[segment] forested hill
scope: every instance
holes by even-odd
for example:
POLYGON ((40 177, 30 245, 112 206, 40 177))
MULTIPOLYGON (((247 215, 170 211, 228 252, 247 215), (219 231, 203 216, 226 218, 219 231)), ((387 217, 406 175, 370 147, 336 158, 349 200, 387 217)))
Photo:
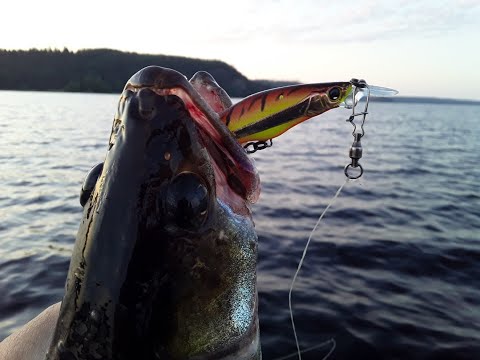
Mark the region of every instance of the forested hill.
POLYGON ((249 80, 233 67, 221 61, 213 60, 205 60, 174 56, 141 54, 124 52, 108 49, 89 49, 72 52, 67 49, 61 50, 41 50, 33 49, 28 51, 18 50, 0 50, 0 90, 48 90, 59 91, 120 93, 125 83, 135 72, 148 65, 157 65, 175 69, 190 78, 196 71, 203 70, 209 72, 226 91, 233 97, 242 97, 268 88, 290 84, 287 82, 278 82, 266 80, 249 80))

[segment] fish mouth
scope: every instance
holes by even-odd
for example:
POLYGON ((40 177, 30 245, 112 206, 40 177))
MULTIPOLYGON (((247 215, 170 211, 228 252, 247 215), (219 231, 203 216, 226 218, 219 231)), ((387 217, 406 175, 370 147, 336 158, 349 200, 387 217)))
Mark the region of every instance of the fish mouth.
POLYGON ((257 172, 244 150, 212 110, 181 74, 173 70, 150 66, 134 75, 125 86, 113 124, 108 149, 101 172, 87 201, 73 251, 59 317, 47 359, 51 360, 130 359, 153 359, 192 360, 235 359, 250 360, 259 358, 258 302, 256 284, 257 238, 248 205, 258 197, 259 187, 257 172))
POLYGON ((215 186, 217 198, 227 205, 236 213, 240 215, 250 215, 249 205, 257 201, 260 193, 260 182, 258 173, 252 161, 235 138, 233 133, 223 124, 218 115, 206 101, 200 96, 195 88, 188 82, 184 76, 173 70, 156 66, 150 66, 143 69, 129 80, 126 85, 124 91, 138 92, 144 89, 148 89, 158 95, 163 96, 175 96, 181 99, 199 131, 201 141, 209 153, 215 176, 215 186))

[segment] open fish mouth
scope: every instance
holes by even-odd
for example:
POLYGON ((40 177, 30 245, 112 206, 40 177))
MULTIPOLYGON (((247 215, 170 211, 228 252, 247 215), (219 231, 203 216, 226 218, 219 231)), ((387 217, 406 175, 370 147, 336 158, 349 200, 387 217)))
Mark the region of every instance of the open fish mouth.
MULTIPOLYGON (((183 75, 175 71, 157 66, 149 66, 133 76, 126 84, 124 92, 137 92, 147 89, 161 96, 176 96, 181 99, 200 132, 203 144, 210 154, 215 175, 217 197, 230 207, 235 212, 244 215, 249 213, 248 205, 257 201, 260 191, 260 183, 258 174, 251 160, 247 155, 245 151, 225 125, 221 122, 218 115, 204 99, 198 93, 186 79, 183 75)), ((152 116, 153 108, 141 109, 148 116, 152 116)))
POLYGON ((251 360, 260 358, 257 291, 256 284, 257 238, 248 205, 258 198, 259 182, 257 171, 244 150, 210 107, 183 75, 173 70, 157 67, 147 67, 136 74, 127 82, 118 105, 103 166, 95 167, 96 180, 88 182, 92 190, 82 200, 84 210, 72 255, 59 317, 47 358, 51 360, 103 360, 156 359, 181 360, 237 359, 251 360))

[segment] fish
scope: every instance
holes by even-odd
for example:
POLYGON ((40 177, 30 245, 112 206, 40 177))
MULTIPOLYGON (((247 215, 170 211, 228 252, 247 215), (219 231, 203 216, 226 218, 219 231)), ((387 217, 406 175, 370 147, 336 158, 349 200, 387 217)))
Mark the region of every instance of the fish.
POLYGON ((117 106, 104 162, 94 167, 82 187, 81 199, 83 214, 74 246, 59 315, 50 347, 46 356, 46 360, 139 359, 199 360, 218 359, 261 360, 256 273, 258 241, 250 208, 260 194, 260 182, 257 170, 245 151, 206 100, 182 74, 174 70, 150 65, 136 73, 127 81, 117 106))

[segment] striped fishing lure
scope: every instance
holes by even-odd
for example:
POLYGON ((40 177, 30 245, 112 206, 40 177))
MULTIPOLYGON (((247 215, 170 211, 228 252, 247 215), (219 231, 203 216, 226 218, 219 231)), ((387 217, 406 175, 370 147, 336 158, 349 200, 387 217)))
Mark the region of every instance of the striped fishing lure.
POLYGON ((245 143, 251 141, 265 141, 277 137, 294 126, 308 119, 340 106, 351 93, 353 87, 351 82, 333 82, 331 83, 322 83, 295 85, 271 89, 248 96, 219 115, 221 119, 233 133, 240 143, 245 143))

